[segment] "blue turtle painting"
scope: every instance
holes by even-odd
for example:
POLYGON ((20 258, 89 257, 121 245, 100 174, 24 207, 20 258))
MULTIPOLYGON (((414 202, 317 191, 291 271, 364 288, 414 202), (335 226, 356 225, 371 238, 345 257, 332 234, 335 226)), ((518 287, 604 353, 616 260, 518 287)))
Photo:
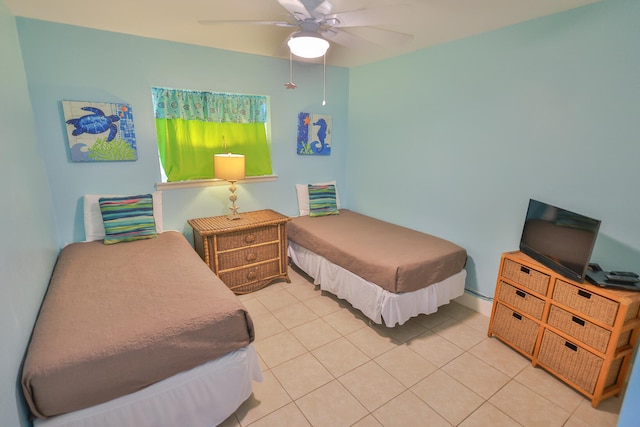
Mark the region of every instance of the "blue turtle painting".
POLYGON ((69 145, 69 153, 72 162, 119 161, 137 161, 137 148, 133 120, 132 108, 129 104, 85 101, 72 101, 62 100, 62 106, 69 145))
POLYGON ((91 112, 93 114, 88 114, 81 117, 67 120, 66 123, 74 126, 75 128, 72 133, 73 136, 77 136, 84 133, 93 134, 100 134, 109 131, 109 135, 106 139, 107 142, 112 141, 116 136, 118 129, 115 123, 120 120, 120 116, 114 115, 106 116, 102 110, 94 107, 81 107, 82 110, 91 112))

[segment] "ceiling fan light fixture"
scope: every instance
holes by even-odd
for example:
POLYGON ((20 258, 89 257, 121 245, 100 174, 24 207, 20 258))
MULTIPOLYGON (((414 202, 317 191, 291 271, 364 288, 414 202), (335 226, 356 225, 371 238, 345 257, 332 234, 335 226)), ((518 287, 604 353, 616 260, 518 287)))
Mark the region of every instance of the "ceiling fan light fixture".
POLYGON ((329 42, 321 37, 317 33, 300 31, 301 32, 294 33, 287 42, 291 52, 295 55, 299 57, 311 59, 320 57, 324 55, 330 46, 329 42))

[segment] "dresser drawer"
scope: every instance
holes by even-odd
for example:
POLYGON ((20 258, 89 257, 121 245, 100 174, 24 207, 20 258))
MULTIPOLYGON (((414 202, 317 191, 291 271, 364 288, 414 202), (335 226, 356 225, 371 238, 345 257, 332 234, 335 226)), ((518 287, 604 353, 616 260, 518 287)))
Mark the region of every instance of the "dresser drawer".
POLYGON ((551 305, 547 323, 561 331, 590 346, 603 353, 606 352, 607 347, 611 335, 610 331, 594 324, 586 320, 574 315, 563 309, 554 305, 551 305))
POLYGON ((603 362, 603 360, 592 353, 582 348, 575 342, 568 341, 549 330, 545 328, 538 357, 539 361, 558 373, 589 393, 593 393, 603 362))
POLYGON ((260 280, 267 280, 282 274, 279 261, 277 259, 270 262, 259 264, 255 264, 229 271, 220 271, 218 275, 223 282, 231 289, 246 284, 260 280))
POLYGON ((492 325, 492 329, 493 333, 512 345, 518 348, 528 355, 532 356, 539 329, 539 324, 517 312, 510 309, 500 303, 497 302, 492 325))
POLYGON ((541 320, 545 302, 541 299, 519 289, 505 282, 501 282, 498 296, 499 300, 508 304, 521 311, 541 320))
POLYGON ((550 280, 550 276, 543 273, 508 259, 505 259, 503 264, 502 273, 502 277, 506 278, 541 295, 546 295, 550 280))
POLYGON ((250 245, 274 241, 279 241, 279 229, 278 225, 274 225, 233 232, 224 234, 217 236, 217 251, 224 251, 238 248, 250 245))
POLYGON ((558 279, 555 284, 553 295, 553 299, 585 315, 598 320, 608 325, 614 324, 619 305, 619 303, 588 291, 558 279))
POLYGON ((279 255, 279 242, 269 243, 269 244, 254 246, 223 252, 218 254, 218 266, 219 270, 225 270, 274 259, 278 259, 279 255))

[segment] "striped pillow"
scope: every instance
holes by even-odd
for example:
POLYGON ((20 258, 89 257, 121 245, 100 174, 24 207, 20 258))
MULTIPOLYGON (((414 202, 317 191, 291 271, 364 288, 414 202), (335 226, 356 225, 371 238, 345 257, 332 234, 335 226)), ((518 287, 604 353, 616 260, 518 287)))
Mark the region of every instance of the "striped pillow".
POLYGON ((339 214, 336 201, 336 192, 335 185, 314 185, 308 184, 310 217, 314 217, 331 215, 335 215, 339 214))
POLYGON ((105 235, 104 244, 110 244, 152 238, 157 236, 156 227, 153 212, 153 203, 151 194, 143 195, 102 198, 99 199, 100 210, 102 215, 105 231, 105 235))

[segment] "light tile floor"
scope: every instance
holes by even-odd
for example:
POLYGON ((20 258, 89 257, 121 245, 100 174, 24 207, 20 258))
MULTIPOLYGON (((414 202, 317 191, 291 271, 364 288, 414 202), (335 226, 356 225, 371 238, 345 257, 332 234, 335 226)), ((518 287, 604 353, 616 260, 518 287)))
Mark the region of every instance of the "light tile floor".
POLYGON ((255 344, 264 374, 264 382, 253 384, 253 395, 221 425, 225 427, 308 426, 431 426, 483 427, 488 426, 523 426, 612 427, 616 425, 622 401, 621 397, 607 399, 595 410, 588 400, 540 368, 533 368, 528 360, 496 339, 487 337, 489 318, 454 302, 427 316, 421 315, 394 329, 375 325, 347 303, 319 289, 295 269, 289 269, 291 283, 277 283, 241 298, 253 319, 256 331, 255 344))

